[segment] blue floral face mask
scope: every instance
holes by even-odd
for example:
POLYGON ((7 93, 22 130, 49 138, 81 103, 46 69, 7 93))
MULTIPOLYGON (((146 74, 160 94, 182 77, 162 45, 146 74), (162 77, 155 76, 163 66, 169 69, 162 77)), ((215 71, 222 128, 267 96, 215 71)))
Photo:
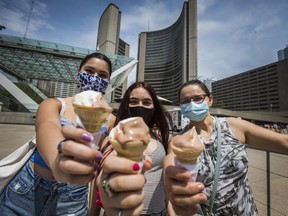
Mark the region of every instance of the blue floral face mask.
POLYGON ((185 117, 189 118, 192 121, 200 122, 201 121, 206 117, 209 111, 208 101, 203 101, 203 102, 198 104, 192 101, 192 102, 185 104, 184 103, 181 107, 181 112, 184 116, 185 117))
POLYGON ((81 92, 84 91, 91 90, 99 92, 101 92, 104 94, 108 86, 109 82, 99 77, 92 74, 82 73, 84 72, 78 72, 77 76, 78 82, 78 87, 79 87, 81 92))

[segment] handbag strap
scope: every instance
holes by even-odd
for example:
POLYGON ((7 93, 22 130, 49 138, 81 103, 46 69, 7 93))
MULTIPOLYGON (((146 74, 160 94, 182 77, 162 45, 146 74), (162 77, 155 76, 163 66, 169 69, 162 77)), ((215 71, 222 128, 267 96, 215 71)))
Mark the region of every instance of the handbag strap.
MULTIPOLYGON (((213 215, 213 211, 212 213, 214 203, 217 190, 218 183, 220 170, 221 152, 221 144, 222 140, 221 133, 221 128, 219 119, 216 117, 215 117, 217 129, 217 157, 215 171, 215 175, 214 179, 213 188, 210 201, 210 207, 208 212, 208 216, 209 216, 213 215)), ((202 215, 207 215, 203 213, 202 208, 200 208, 202 215)))
POLYGON ((210 202, 210 206, 209 215, 212 215, 212 211, 214 203, 217 190, 218 183, 220 170, 221 152, 221 144, 222 140, 221 135, 221 128, 219 119, 216 117, 215 116, 217 127, 217 159, 215 172, 215 176, 214 181, 212 194, 210 202))

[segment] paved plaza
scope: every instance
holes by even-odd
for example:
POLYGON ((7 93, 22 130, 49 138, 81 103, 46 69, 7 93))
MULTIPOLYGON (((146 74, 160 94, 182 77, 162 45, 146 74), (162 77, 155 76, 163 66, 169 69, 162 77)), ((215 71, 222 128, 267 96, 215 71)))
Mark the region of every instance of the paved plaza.
MULTIPOLYGON (((270 153, 270 175, 271 187, 270 191, 271 209, 271 216, 287 216, 288 214, 288 155, 284 155, 272 153, 270 153)), ((256 201, 257 207, 259 212, 259 216, 267 216, 267 208, 266 165, 266 152, 252 149, 248 149, 249 159, 249 178, 254 194, 256 201)), ((5 124, 0 124, 0 159, 3 158, 29 139, 35 134, 33 125, 5 124)))

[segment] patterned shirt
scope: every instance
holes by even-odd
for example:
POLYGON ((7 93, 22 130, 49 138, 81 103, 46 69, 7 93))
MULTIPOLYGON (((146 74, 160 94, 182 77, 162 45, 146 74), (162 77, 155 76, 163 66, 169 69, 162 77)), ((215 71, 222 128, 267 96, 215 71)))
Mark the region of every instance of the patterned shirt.
MULTIPOLYGON (((226 118, 218 118, 221 126, 221 135, 222 139, 221 146, 221 156, 219 180, 218 182, 217 191, 213 208, 213 212, 215 216, 231 215, 244 216, 257 216, 258 212, 256 206, 253 196, 252 190, 248 181, 247 172, 248 174, 248 158, 245 146, 245 144, 239 141, 233 134, 228 125, 226 118)), ((205 186, 204 193, 208 196, 208 201, 204 204, 201 205, 203 211, 208 211, 210 203, 209 199, 213 190, 212 186, 213 186, 217 156, 217 135, 216 122, 214 118, 214 128, 210 140, 206 141, 203 137, 199 136, 205 147, 204 152, 200 155, 199 166, 197 181, 202 182, 205 186)), ((182 134, 191 129, 188 124, 183 130, 182 134)))

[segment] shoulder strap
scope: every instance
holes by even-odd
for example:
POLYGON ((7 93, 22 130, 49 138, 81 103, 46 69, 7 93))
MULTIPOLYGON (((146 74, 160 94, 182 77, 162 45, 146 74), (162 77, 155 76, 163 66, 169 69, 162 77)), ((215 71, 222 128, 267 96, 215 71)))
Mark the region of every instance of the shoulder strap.
POLYGON ((60 117, 61 115, 62 117, 66 109, 66 103, 64 99, 62 98, 57 98, 61 103, 60 117))
POLYGON ((217 128, 217 159, 216 163, 215 174, 213 186, 213 189, 210 202, 210 206, 209 215, 212 215, 212 212, 214 203, 217 190, 218 183, 220 170, 221 152, 221 144, 222 140, 221 135, 221 128, 219 119, 216 117, 215 116, 217 128))
MULTIPOLYGON (((221 144, 222 140, 221 133, 221 128, 219 119, 216 116, 215 118, 216 122, 217 134, 217 157, 215 169, 215 173, 213 187, 210 202, 210 206, 208 214, 208 216, 212 216, 213 215, 213 211, 212 213, 214 203, 217 190, 218 183, 220 170, 221 152, 221 144)), ((201 215, 206 215, 202 210, 201 206, 199 205, 198 209, 200 210, 201 215)))

